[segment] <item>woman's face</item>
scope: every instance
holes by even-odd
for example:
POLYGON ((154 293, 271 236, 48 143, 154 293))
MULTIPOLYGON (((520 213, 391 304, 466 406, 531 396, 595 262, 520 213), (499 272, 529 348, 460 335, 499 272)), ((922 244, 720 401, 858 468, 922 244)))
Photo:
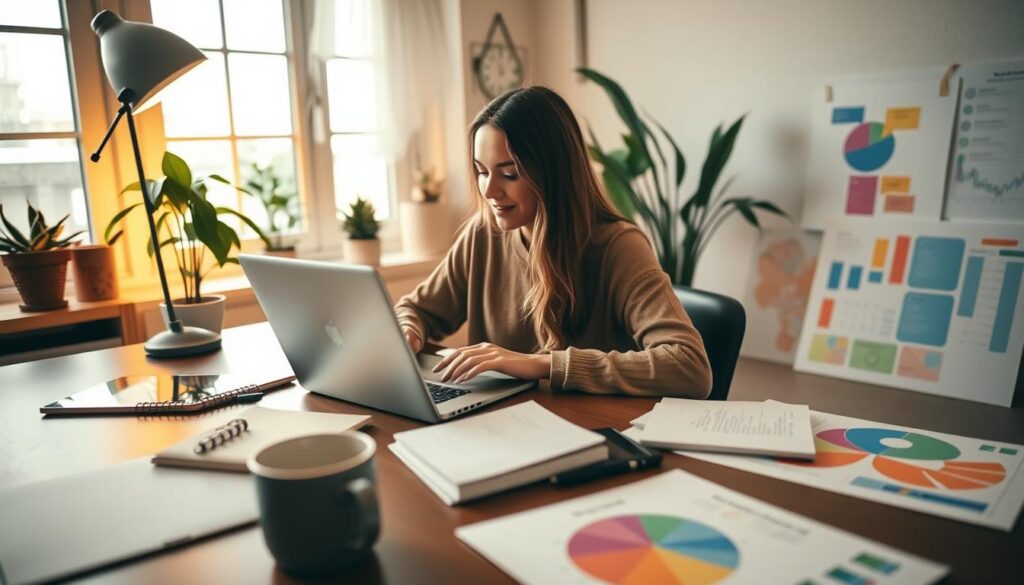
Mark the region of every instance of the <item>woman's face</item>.
POLYGON ((538 199, 531 191, 528 182, 517 167, 508 148, 505 132, 489 125, 484 125, 477 130, 474 136, 474 166, 479 190, 500 228, 507 231, 523 227, 529 232, 537 212, 538 199))

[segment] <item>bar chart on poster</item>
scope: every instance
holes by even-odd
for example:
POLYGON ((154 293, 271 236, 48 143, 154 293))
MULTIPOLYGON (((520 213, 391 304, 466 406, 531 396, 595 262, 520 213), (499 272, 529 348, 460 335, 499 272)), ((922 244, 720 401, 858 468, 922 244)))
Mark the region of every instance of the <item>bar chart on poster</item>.
POLYGON ((1024 61, 964 66, 960 72, 961 82, 952 158, 949 173, 946 216, 950 219, 1024 220, 1024 61))
POLYGON ((806 229, 821 229, 829 218, 840 216, 915 218, 939 219, 942 211, 946 164, 955 110, 956 96, 940 96, 941 71, 921 71, 870 77, 845 78, 826 81, 830 96, 816 101, 813 113, 811 156, 802 224, 806 229))
POLYGON ((1024 343, 1024 226, 1017 224, 928 222, 906 222, 848 218, 832 220, 826 229, 795 363, 798 370, 1005 406, 1010 406, 1024 343))

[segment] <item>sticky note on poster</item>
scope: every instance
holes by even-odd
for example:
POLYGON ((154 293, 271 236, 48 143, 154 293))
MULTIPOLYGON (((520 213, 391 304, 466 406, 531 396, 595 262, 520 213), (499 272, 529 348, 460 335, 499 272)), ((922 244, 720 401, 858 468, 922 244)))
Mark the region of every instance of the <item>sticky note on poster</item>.
POLYGON ((881 193, 909 193, 910 191, 911 178, 908 176, 883 176, 881 182, 881 193))
POLYGON ((911 130, 918 129, 920 120, 920 107, 904 107, 900 108, 888 108, 886 112, 886 120, 884 128, 884 134, 888 134, 895 130, 911 130))
POLYGON ((864 118, 864 107, 838 107, 833 109, 832 118, 832 124, 858 123, 862 123, 864 118))

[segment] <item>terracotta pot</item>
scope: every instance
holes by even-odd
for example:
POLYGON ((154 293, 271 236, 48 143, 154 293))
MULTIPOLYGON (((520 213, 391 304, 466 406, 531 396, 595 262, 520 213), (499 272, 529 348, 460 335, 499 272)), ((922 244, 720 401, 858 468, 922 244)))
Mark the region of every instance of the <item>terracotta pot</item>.
MULTIPOLYGON (((173 302, 176 315, 183 325, 203 328, 220 334, 223 327, 226 303, 226 297, 222 295, 208 295, 203 297, 201 303, 185 303, 185 299, 174 299, 173 302)), ((160 302, 160 309, 165 323, 169 323, 165 303, 160 302)))
POLYGON ((347 239, 343 241, 343 250, 345 262, 353 264, 363 264, 373 266, 380 266, 381 244, 379 239, 374 238, 372 239, 347 239))
POLYGON ((453 233, 449 208, 441 203, 431 203, 401 202, 399 215, 401 228, 403 249, 404 253, 411 258, 425 258, 443 255, 451 245, 453 233))
POLYGON ((295 258, 297 257, 297 252, 294 246, 287 248, 271 250, 265 250, 264 255, 272 256, 276 257, 295 258))
POLYGON ((64 299, 67 268, 70 252, 67 248, 43 251, 2 255, 2 262, 8 269, 24 304, 20 304, 20 309, 25 312, 47 311, 67 307, 68 302, 64 299))
POLYGON ((116 299, 119 294, 115 260, 113 250, 110 246, 102 245, 78 246, 72 249, 72 265, 76 298, 80 301, 89 302, 116 299))

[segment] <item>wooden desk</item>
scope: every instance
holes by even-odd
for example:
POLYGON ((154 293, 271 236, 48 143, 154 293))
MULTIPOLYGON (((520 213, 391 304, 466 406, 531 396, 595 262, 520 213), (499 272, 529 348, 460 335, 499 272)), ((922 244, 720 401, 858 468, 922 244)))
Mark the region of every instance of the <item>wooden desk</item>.
MULTIPOLYGON (((0 368, 0 488, 100 467, 111 463, 152 453, 179 440, 232 418, 232 409, 194 419, 170 420, 102 417, 98 418, 42 419, 37 408, 83 387, 121 375, 151 373, 226 373, 287 363, 266 323, 226 330, 223 351, 203 358, 158 362, 145 359, 141 346, 135 345, 0 368)), ((368 431, 378 442, 377 465, 384 527, 373 557, 356 567, 345 579, 360 583, 509 582, 507 577, 455 538, 454 529, 461 525, 527 509, 631 482, 659 471, 620 476, 565 490, 538 484, 456 508, 445 507, 386 447, 394 433, 419 426, 416 422, 310 394, 296 387, 268 395, 261 404, 272 407, 373 414, 375 426, 368 431)), ((668 453, 663 466, 680 468, 768 502, 846 530, 952 566, 952 583, 1021 583, 1024 578, 1024 523, 1019 521, 1010 534, 891 507, 729 469, 668 453)), ((845 415, 1006 442, 1024 443, 1024 410, 999 408, 791 372, 790 368, 743 359, 733 382, 732 399, 758 400, 771 397, 845 415)), ((85 581, 110 583, 175 582, 230 583, 279 583, 292 581, 276 568, 257 527, 249 527, 89 576, 85 581)), ((554 395, 540 388, 511 399, 517 401, 532 399, 575 423, 589 427, 611 426, 625 428, 630 420, 652 408, 653 399, 590 396, 578 394, 554 395)))

